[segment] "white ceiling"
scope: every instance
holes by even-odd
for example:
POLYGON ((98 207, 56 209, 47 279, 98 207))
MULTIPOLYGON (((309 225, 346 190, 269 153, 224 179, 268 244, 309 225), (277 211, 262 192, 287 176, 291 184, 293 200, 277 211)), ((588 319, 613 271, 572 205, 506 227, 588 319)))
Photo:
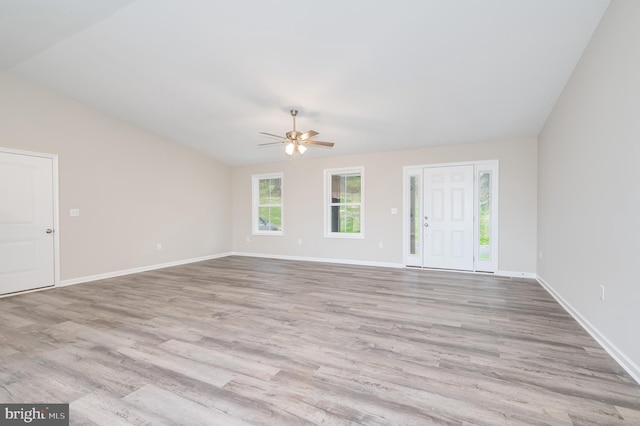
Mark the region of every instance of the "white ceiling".
POLYGON ((298 130, 313 129, 321 133, 315 139, 336 142, 333 150, 314 148, 305 156, 341 155, 537 135, 544 123, 610 1, 606 0, 296 0, 0 0, 0 71, 5 70, 45 86, 232 165, 284 160, 282 147, 257 148, 256 144, 272 141, 257 134, 261 131, 282 134, 291 129, 290 107, 299 108, 298 130))

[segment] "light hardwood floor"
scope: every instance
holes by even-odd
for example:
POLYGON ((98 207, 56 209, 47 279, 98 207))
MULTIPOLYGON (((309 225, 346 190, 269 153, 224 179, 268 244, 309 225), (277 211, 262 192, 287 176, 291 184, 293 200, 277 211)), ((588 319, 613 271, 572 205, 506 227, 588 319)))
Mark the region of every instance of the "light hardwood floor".
POLYGON ((453 425, 593 425, 640 424, 640 388, 537 283, 478 275, 235 257, 230 257, 107 280, 0 299, 0 402, 69 402, 72 424, 234 425, 239 424, 292 425, 316 424, 453 425))

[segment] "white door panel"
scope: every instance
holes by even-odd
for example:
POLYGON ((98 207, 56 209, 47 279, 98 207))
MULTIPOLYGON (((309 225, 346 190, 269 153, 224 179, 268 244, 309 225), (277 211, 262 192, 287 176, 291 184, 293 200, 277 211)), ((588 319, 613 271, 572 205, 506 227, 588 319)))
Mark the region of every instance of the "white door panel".
POLYGON ((465 270, 474 270, 473 253, 474 249, 473 240, 474 221, 473 217, 474 177, 474 166, 469 164, 464 166, 452 166, 424 168, 424 197, 425 203, 423 208, 425 220, 424 227, 424 239, 425 245, 423 267, 465 270))
POLYGON ((47 230, 53 230, 54 216, 53 211, 53 160, 49 158, 0 152, 0 294, 3 294, 54 285, 54 244, 53 233, 47 233, 47 230))

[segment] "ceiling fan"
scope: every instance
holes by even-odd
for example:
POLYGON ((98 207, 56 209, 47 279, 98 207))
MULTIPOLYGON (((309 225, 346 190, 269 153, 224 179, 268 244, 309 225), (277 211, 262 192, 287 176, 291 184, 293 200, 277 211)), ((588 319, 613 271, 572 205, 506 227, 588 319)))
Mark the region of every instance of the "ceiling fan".
POLYGON ((292 156, 297 152, 301 155, 305 153, 307 149, 307 145, 312 145, 321 147, 332 148, 335 143, 311 140, 311 138, 319 134, 318 132, 311 130, 303 133, 296 130, 296 117, 298 114, 298 110, 292 108, 290 111, 293 121, 293 130, 286 133, 284 137, 282 136, 264 132, 258 132, 263 135, 280 139, 280 141, 260 144, 257 146, 266 146, 275 145, 283 143, 286 144, 285 151, 287 155, 292 156))

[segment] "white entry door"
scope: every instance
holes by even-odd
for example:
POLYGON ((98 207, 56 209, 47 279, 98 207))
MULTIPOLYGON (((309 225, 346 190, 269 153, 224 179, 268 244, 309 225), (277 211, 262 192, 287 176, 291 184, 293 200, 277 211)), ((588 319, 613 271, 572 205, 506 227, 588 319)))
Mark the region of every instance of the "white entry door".
POLYGON ((54 285, 55 281, 54 268, 54 249, 53 227, 54 221, 53 184, 53 159, 35 156, 0 152, 0 294, 4 294, 54 285))
POLYGON ((424 169, 423 223, 424 243, 424 256, 423 267, 463 270, 473 271, 474 267, 474 165, 469 165, 456 166, 430 167, 424 169))

